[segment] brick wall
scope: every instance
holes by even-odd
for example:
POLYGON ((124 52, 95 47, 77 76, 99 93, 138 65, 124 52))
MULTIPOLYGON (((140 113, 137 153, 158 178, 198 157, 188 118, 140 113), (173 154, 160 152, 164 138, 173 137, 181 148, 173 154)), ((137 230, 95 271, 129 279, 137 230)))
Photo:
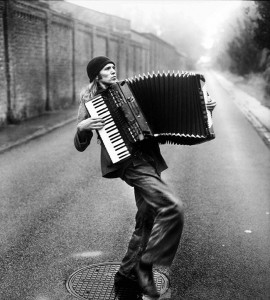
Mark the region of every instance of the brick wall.
POLYGON ((53 1, 47 2, 19 0, 0 0, 0 126, 10 122, 15 122, 40 115, 47 110, 63 109, 74 103, 79 96, 80 92, 89 82, 86 72, 86 66, 90 59, 98 55, 106 55, 115 61, 119 79, 123 79, 158 69, 167 69, 172 66, 179 66, 179 55, 172 46, 153 36, 139 33, 130 29, 130 21, 120 18, 85 9, 75 5, 71 5, 63 1, 53 1))
POLYGON ((9 117, 15 120, 29 118, 45 112, 46 94, 46 42, 45 38, 46 22, 46 16, 43 11, 29 10, 19 5, 12 8, 12 13, 9 24, 9 45, 10 67, 11 80, 10 83, 10 107, 13 115, 9 117))
POLYGON ((73 102, 74 83, 73 74, 73 24, 70 19, 65 19, 54 15, 51 22, 49 30, 50 30, 49 61, 49 68, 50 96, 49 107, 54 110, 64 108, 70 106, 73 102))

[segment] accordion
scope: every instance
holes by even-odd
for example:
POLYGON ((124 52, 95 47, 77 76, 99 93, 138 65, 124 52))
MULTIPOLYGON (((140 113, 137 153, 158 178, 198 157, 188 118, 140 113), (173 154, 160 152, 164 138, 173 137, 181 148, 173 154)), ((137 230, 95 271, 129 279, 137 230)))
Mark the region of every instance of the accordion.
POLYGON ((161 73, 141 76, 125 80, 112 85, 106 90, 85 102, 86 107, 89 113, 93 117, 102 117, 105 121, 105 126, 98 132, 114 164, 131 156, 136 144, 145 138, 152 137, 162 144, 169 143, 183 145, 193 145, 205 142, 215 138, 212 121, 211 113, 207 110, 206 105, 208 98, 204 75, 188 72, 176 73, 161 73))

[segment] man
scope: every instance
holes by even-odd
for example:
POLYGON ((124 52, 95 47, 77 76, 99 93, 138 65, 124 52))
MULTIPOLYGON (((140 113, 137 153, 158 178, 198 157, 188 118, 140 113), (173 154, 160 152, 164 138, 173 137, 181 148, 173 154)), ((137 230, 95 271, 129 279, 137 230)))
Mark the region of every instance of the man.
MULTIPOLYGON (((136 216, 136 225, 130 241, 126 254, 123 259, 120 268, 115 277, 115 284, 124 284, 129 282, 136 281, 143 293, 153 298, 158 298, 159 294, 154 282, 152 269, 154 264, 170 266, 176 253, 179 244, 184 222, 182 202, 174 196, 161 178, 160 173, 167 168, 167 166, 160 152, 158 143, 153 138, 149 138, 142 141, 139 146, 135 149, 131 157, 123 162, 112 164, 109 156, 101 140, 101 164, 102 176, 108 178, 114 178, 119 177, 134 188, 135 198, 138 210, 136 216)), ((104 90, 117 81, 115 63, 108 58, 103 56, 99 56, 92 59, 87 66, 87 73, 90 80, 90 85, 82 95, 78 115, 77 131, 74 140, 75 147, 79 151, 84 151, 89 145, 93 135, 92 131, 101 129, 104 125, 104 120, 101 118, 94 118, 90 117, 84 103, 85 99, 90 98, 104 90)))

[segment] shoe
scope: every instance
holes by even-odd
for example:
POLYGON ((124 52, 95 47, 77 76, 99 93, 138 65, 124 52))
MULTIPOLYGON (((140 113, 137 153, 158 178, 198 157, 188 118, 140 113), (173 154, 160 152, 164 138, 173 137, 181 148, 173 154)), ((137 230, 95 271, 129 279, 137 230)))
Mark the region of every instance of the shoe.
POLYGON ((132 288, 136 290, 140 291, 140 287, 137 280, 136 276, 133 275, 135 274, 130 274, 130 276, 126 276, 121 273, 119 271, 115 274, 114 279, 114 283, 115 287, 123 287, 123 286, 132 288))
POLYGON ((115 274, 114 278, 115 296, 116 294, 118 300, 127 300, 127 296, 126 292, 128 289, 128 300, 143 300, 142 295, 143 297, 142 292, 140 287, 137 281, 137 278, 132 274, 129 275, 131 276, 126 276, 121 273, 119 271, 115 274))
POLYGON ((135 267, 135 271, 138 279, 138 283, 143 293, 144 294, 154 299, 158 299, 160 295, 160 293, 158 292, 154 281, 152 268, 152 264, 148 264, 142 263, 140 260, 135 267))

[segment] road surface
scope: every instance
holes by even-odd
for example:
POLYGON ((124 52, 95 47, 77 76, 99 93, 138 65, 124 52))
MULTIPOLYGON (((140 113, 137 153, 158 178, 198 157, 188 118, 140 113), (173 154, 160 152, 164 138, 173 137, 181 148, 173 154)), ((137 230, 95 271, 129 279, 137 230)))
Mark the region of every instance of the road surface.
MULTIPOLYGON (((94 136, 91 146, 83 153, 77 152, 72 144, 75 131, 75 124, 70 124, 0 155, 0 196, 1 212, 0 225, 1 283, 0 300, 69 300, 76 299, 66 291, 65 282, 74 271, 82 267, 97 263, 121 260, 133 229, 136 209, 132 189, 119 179, 101 179, 100 166, 99 147, 94 136)), ((160 147, 169 167, 162 175, 177 196, 185 202, 185 225, 182 241, 171 269, 171 299, 211 299, 215 300, 236 299, 270 299, 270 228, 269 224, 270 200, 270 157, 269 150, 235 104, 229 93, 223 89, 211 73, 206 75, 210 94, 218 103, 213 116, 216 139, 204 144, 193 146, 179 146, 165 145, 160 147)))

